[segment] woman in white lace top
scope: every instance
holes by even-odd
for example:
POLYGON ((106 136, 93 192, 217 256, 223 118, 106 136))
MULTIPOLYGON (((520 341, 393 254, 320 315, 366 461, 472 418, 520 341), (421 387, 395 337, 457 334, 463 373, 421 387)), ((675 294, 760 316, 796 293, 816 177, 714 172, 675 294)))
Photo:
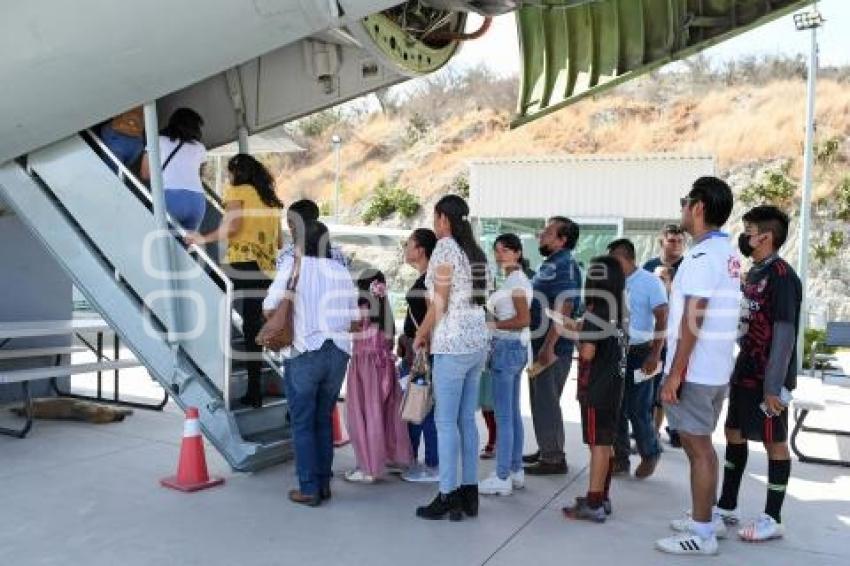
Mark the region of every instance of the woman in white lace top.
POLYGON ((464 515, 476 516, 478 509, 477 470, 478 434, 475 419, 480 375, 485 362, 488 338, 484 307, 488 282, 486 257, 477 243, 468 219, 469 209, 465 201, 457 195, 446 195, 435 205, 434 230, 439 240, 430 260, 425 282, 432 297, 428 311, 416 335, 414 349, 429 346, 434 359, 432 369, 439 457, 440 492, 430 504, 417 509, 417 516, 428 519, 440 519, 448 516, 456 521, 464 515), (457 477, 457 462, 460 454, 462 465, 461 482, 457 477))

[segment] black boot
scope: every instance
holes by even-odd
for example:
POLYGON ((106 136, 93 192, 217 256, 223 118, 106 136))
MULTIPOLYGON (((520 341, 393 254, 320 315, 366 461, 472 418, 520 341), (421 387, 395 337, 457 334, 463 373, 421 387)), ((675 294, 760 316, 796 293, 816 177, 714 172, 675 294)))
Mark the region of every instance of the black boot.
POLYGON ((256 408, 262 408, 262 402, 261 379, 258 374, 257 376, 249 376, 248 381, 248 385, 246 395, 239 400, 244 405, 256 408))
POLYGON ((452 521, 460 521, 463 517, 463 512, 461 502, 457 490, 447 495, 439 493, 429 505, 417 508, 416 513, 417 517, 432 520, 438 520, 443 519, 447 516, 452 521))
POLYGON ((470 517, 476 517, 478 514, 479 500, 478 487, 476 483, 475 485, 461 485, 456 492, 459 494, 462 508, 465 514, 470 517))

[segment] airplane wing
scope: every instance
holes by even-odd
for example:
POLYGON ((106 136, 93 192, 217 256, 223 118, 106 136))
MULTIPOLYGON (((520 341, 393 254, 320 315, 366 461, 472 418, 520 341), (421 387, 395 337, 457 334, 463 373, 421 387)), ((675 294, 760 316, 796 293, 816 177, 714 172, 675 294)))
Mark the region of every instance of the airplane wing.
POLYGON ((534 4, 526 2, 516 13, 522 65, 517 115, 512 125, 518 126, 660 67, 669 62, 687 57, 711 46, 813 3, 814 0, 534 0, 534 4))

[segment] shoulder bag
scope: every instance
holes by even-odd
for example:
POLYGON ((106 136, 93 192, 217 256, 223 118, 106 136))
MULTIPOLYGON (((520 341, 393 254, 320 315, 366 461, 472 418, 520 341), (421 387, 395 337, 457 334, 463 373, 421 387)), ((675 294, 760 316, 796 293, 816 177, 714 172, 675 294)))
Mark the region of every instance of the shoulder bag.
POLYGON ((300 254, 296 253, 293 270, 287 281, 283 298, 281 302, 259 332, 256 339, 257 344, 266 347, 274 352, 293 345, 295 336, 294 320, 295 296, 300 276, 301 260, 300 254))

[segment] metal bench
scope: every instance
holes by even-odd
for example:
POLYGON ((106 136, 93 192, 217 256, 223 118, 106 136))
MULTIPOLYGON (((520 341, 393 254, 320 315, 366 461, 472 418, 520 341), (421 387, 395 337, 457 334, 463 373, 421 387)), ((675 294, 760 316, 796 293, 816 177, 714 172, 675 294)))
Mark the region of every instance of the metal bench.
POLYGON ((119 370, 141 366, 137 360, 119 360, 119 339, 114 335, 114 359, 108 359, 103 352, 103 335, 111 330, 106 322, 98 318, 58 321, 33 321, 0 323, 0 360, 21 360, 42 357, 53 357, 53 364, 30 368, 12 369, 0 369, 0 384, 21 383, 26 419, 24 425, 18 429, 0 427, 0 434, 21 438, 25 438, 32 426, 32 399, 29 383, 37 380, 50 379, 51 386, 57 396, 149 409, 160 410, 167 404, 168 395, 165 391, 163 401, 152 404, 127 401, 120 398, 119 385, 119 370), (61 390, 57 378, 86 373, 97 373, 97 395, 81 395, 61 390), (29 348, 6 348, 13 340, 18 339, 62 335, 70 335, 84 345, 29 348), (71 364, 64 361, 64 356, 90 351, 96 355, 97 362, 71 364), (102 375, 103 371, 114 371, 114 388, 112 399, 102 396, 102 375), (96 333, 96 345, 92 345, 85 337, 86 333, 96 333))
POLYGON ((795 392, 795 399, 791 402, 794 411, 795 423, 789 441, 791 449, 801 462, 835 466, 850 467, 850 460, 830 459, 807 455, 800 448, 798 444, 798 434, 802 432, 840 437, 850 437, 850 431, 805 426, 805 422, 810 413, 828 410, 829 405, 832 404, 850 407, 850 389, 833 385, 826 385, 821 380, 806 376, 800 376, 798 380, 798 388, 795 392))
MULTIPOLYGON (((834 348, 850 347, 850 322, 833 321, 827 323, 825 340, 821 343, 814 343, 811 352, 811 367, 813 370, 819 365, 828 365, 837 360, 836 356, 829 354, 817 354, 818 346, 824 346, 834 348)), ((837 372, 830 369, 824 369, 824 375, 836 375, 841 376, 846 375, 842 372, 837 372)))

